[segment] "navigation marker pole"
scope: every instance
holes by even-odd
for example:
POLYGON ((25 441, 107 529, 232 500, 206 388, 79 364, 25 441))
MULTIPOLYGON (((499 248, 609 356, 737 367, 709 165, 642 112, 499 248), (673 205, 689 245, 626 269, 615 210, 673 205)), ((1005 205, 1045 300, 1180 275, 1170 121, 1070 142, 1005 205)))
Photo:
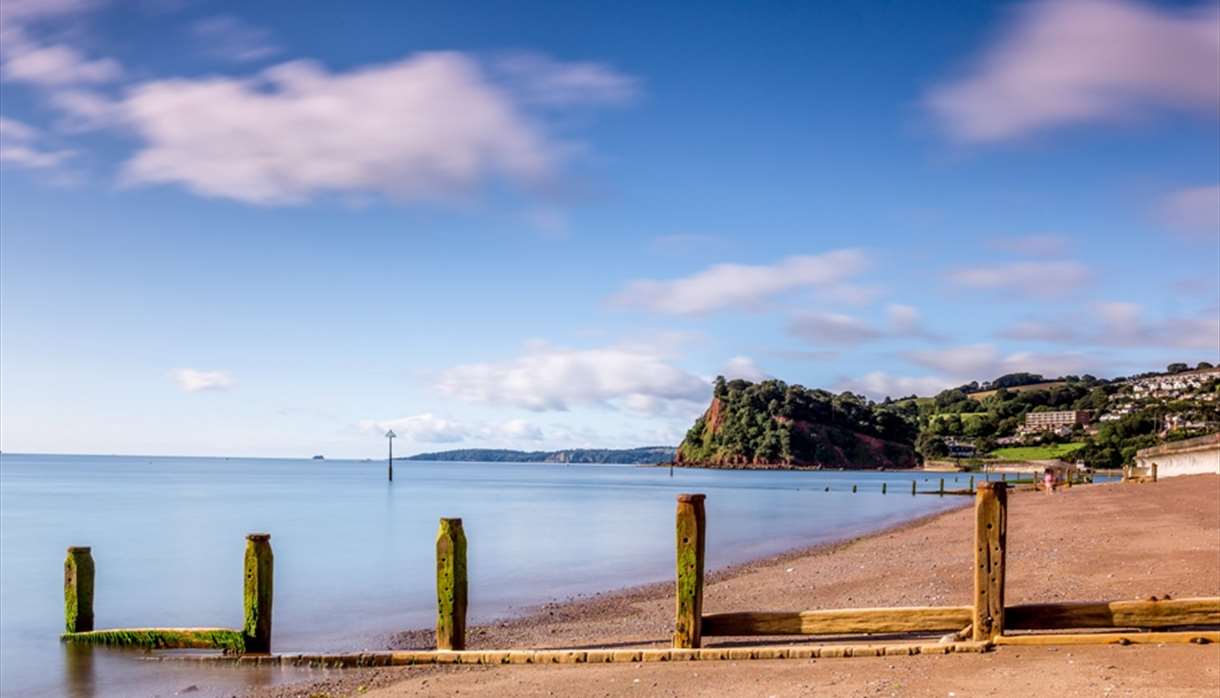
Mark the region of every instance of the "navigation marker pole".
POLYGON ((387 463, 388 481, 393 482, 393 465, 392 461, 393 459, 392 440, 398 436, 390 429, 385 435, 389 446, 387 463))

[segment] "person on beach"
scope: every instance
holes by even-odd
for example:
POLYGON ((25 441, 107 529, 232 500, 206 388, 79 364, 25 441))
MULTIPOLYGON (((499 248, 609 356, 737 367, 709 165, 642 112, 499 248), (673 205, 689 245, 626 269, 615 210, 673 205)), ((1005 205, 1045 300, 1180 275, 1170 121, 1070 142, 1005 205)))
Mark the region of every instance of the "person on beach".
POLYGON ((1050 468, 1045 469, 1043 478, 1045 489, 1048 494, 1053 494, 1055 480, 1055 476, 1053 472, 1050 468))

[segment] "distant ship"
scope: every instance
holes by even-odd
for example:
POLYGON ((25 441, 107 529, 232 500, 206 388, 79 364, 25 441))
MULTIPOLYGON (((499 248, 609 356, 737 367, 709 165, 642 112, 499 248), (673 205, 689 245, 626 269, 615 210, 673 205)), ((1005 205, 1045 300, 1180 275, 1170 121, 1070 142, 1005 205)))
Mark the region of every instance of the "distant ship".
POLYGON ((320 455, 316 455, 312 456, 313 461, 314 460, 325 460, 324 456, 319 454, 320 455))

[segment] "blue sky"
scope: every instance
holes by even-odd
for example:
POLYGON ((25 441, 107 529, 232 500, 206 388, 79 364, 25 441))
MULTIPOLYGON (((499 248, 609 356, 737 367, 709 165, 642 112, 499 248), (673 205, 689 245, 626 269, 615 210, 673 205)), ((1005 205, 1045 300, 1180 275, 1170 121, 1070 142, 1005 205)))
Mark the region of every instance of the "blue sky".
POLYGON ((1119 375, 1220 356, 1220 4, 1119 2, 953 3, 659 3, 627 9, 604 3, 231 3, 172 1, 7 0, 0 12, 0 442, 2 450, 166 454, 379 456, 389 426, 405 452, 479 446, 538 448, 676 443, 709 397, 708 381, 718 373, 898 397, 1017 371, 1119 375))

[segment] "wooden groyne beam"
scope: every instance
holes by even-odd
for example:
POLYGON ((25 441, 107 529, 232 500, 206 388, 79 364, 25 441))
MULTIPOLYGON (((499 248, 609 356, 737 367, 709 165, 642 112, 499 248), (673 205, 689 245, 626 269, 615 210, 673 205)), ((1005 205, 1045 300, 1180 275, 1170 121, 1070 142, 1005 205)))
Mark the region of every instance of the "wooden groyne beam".
POLYGON ((1203 598, 1028 604, 1005 607, 1005 626, 1011 630, 1081 629, 1090 628, 1160 628, 1220 625, 1220 597, 1203 598))
POLYGON ((786 612, 741 612, 710 614, 703 617, 702 633, 706 636, 793 635, 833 635, 863 633, 879 634, 925 632, 956 631, 971 623, 973 610, 971 606, 950 607, 913 607, 821 610, 786 612))
POLYGON ((242 630, 223 628, 128 628, 68 633, 62 635, 61 640, 68 643, 89 644, 156 649, 218 649, 241 654, 247 648, 242 630))

